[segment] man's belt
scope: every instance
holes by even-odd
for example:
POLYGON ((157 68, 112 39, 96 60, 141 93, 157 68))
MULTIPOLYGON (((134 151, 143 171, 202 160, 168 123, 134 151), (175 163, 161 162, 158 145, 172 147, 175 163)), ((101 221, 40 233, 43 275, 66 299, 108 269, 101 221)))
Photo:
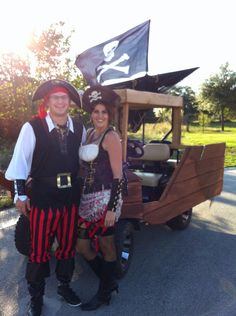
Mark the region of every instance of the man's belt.
POLYGON ((47 186, 61 189, 68 188, 72 187, 72 184, 78 180, 78 177, 69 173, 58 173, 56 176, 52 177, 41 177, 33 178, 33 181, 36 183, 43 184, 47 186))

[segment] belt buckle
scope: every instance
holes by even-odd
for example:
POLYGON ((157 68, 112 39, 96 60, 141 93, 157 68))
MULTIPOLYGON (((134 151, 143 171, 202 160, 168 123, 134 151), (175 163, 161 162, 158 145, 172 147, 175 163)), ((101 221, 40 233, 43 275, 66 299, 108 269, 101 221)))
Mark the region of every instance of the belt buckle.
POLYGON ((72 187, 71 180, 71 173, 61 173, 57 174, 57 179, 56 177, 57 183, 57 188, 61 189, 64 188, 68 188, 72 187), (66 184, 62 184, 62 179, 63 177, 67 177, 66 178, 67 183, 66 184))

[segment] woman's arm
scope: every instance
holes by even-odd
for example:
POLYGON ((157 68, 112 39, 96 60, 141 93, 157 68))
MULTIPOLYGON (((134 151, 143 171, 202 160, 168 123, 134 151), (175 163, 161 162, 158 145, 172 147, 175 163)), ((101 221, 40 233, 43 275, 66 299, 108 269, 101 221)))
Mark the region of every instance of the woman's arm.
POLYGON ((113 180, 112 184, 110 200, 108 204, 108 208, 104 222, 105 226, 113 226, 116 218, 115 214, 117 205, 120 195, 122 188, 122 148, 119 136, 116 132, 112 131, 107 134, 102 144, 103 148, 108 152, 110 163, 113 175, 113 180))
POLYGON ((107 133, 102 144, 103 147, 108 153, 114 180, 115 179, 122 179, 122 149, 121 142, 119 136, 116 132, 112 131, 108 132, 110 133, 107 133))

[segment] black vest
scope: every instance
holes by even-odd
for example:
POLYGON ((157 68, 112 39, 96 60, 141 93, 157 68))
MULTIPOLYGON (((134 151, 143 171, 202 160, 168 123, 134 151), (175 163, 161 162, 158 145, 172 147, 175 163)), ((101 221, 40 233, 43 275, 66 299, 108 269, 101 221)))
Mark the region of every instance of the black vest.
MULTIPOLYGON (((58 173, 70 173, 74 176, 78 175, 79 167, 79 159, 78 152, 82 137, 83 127, 82 123, 73 120, 74 132, 69 131, 67 138, 67 153, 65 154, 61 153, 59 141, 59 136, 57 130, 53 129, 50 133, 45 119, 35 118, 29 122, 31 125, 34 131, 36 139, 35 149, 34 151, 30 176, 34 179, 42 177, 56 177, 58 173)), ((31 203, 33 207, 38 207, 42 209, 48 209, 50 206, 53 210, 57 208, 69 207, 73 204, 78 204, 79 200, 79 185, 77 182, 70 188, 60 189, 45 185, 33 180, 32 185, 31 203)))
MULTIPOLYGON (((106 134, 114 128, 110 127, 105 132, 102 136, 102 137, 99 141, 99 152, 97 157, 90 163, 83 161, 83 165, 85 173, 85 178, 87 177, 91 179, 91 185, 87 184, 85 179, 86 192, 93 192, 100 191, 102 187, 106 188, 110 188, 112 187, 113 175, 111 166, 108 152, 102 148, 102 143, 106 134)), ((92 142, 87 142, 90 143, 92 142)))
MULTIPOLYGON (((41 119, 35 118, 29 122, 33 128, 35 134, 36 140, 35 150, 34 151, 30 175, 32 178, 45 177, 50 177, 55 176, 59 173, 69 172, 73 174, 77 174, 79 168, 78 151, 81 141, 82 135, 82 131, 79 136, 75 127, 75 122, 73 122, 75 131, 74 133, 69 131, 67 138, 67 154, 62 154, 60 150, 59 140, 59 136, 55 128, 50 133, 45 119, 41 119)), ((80 123, 81 128, 82 130, 82 126, 80 123)))

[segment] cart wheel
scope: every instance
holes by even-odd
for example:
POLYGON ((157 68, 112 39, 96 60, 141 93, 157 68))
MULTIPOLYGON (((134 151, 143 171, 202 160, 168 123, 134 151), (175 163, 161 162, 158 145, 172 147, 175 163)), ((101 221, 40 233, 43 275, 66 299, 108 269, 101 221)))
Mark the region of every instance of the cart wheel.
POLYGON ((166 224, 168 226, 173 230, 183 230, 187 228, 190 223, 192 215, 192 208, 188 210, 174 218, 168 221, 166 224))
POLYGON ((117 224, 116 228, 115 237, 116 241, 117 257, 117 264, 116 277, 119 279, 123 278, 123 277, 127 272, 129 268, 133 254, 134 243, 133 232, 133 226, 131 222, 127 220, 120 220, 117 224))
POLYGON ((30 242, 30 226, 29 219, 24 215, 20 215, 20 216, 16 224, 15 231, 15 245, 18 252, 26 256, 29 256, 30 252, 31 243, 30 242))

